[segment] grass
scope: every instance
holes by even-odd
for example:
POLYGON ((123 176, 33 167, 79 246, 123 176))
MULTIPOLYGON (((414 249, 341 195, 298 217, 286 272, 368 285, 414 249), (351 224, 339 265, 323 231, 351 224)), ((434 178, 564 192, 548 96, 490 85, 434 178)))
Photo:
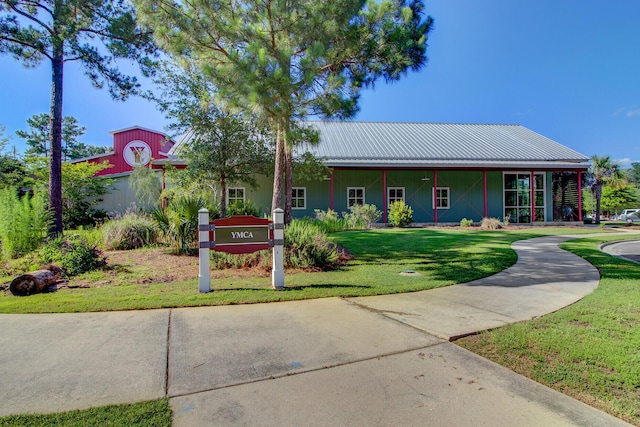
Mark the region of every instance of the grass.
MULTIPOLYGON (((509 267, 516 261, 516 254, 509 246, 513 241, 552 234, 585 233, 601 230, 557 228, 539 228, 504 230, 495 230, 431 228, 427 229, 389 229, 343 232, 330 236, 335 242, 348 249, 355 258, 340 270, 328 272, 287 273, 285 290, 277 292, 270 288, 270 277, 228 277, 212 280, 212 293, 198 294, 197 278, 181 282, 138 284, 145 275, 144 266, 133 265, 119 271, 109 285, 87 289, 61 289, 54 293, 17 297, 5 294, 0 297, 0 313, 50 313, 100 311, 256 303, 331 297, 349 297, 419 291, 469 281, 490 275, 509 267), (400 275, 408 269, 420 273, 413 276, 400 275)), ((107 277, 105 272, 93 272, 84 277, 98 283, 107 277)), ((136 251, 131 251, 131 258, 136 260, 136 251)))
POLYGON ((158 400, 131 404, 106 406, 84 410, 42 415, 27 414, 4 417, 0 417, 0 427, 39 427, 43 426, 54 427, 75 427, 80 426, 87 427, 96 426, 161 427, 171 427, 171 410, 167 399, 158 400))
POLYGON ((538 319, 507 326, 457 341, 459 345, 532 379, 636 425, 640 425, 640 265, 605 254, 598 249, 598 244, 607 241, 621 239, 619 235, 606 238, 588 238, 564 243, 561 247, 583 257, 599 269, 601 279, 599 287, 592 293, 573 305, 538 319))

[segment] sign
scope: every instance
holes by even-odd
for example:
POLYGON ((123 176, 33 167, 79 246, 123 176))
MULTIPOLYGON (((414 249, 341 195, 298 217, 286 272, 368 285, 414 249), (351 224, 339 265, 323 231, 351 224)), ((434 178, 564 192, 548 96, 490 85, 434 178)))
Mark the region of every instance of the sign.
POLYGON ((130 141, 124 148, 123 155, 124 159, 127 164, 133 167, 143 166, 148 164, 151 159, 152 153, 150 146, 146 142, 138 140, 130 141))
POLYGON ((242 216, 234 216, 227 218, 215 220, 211 223, 212 225, 210 232, 211 249, 217 251, 235 254, 243 254, 271 248, 273 237, 271 222, 267 219, 263 219, 252 216, 244 215, 242 216))
POLYGON ((235 254, 242 254, 273 248, 272 287, 277 290, 283 289, 285 280, 284 275, 284 211, 278 207, 272 213, 274 222, 252 216, 234 216, 209 222, 209 213, 207 209, 198 210, 199 252, 199 270, 198 281, 199 293, 211 292, 210 279, 209 249, 235 254))

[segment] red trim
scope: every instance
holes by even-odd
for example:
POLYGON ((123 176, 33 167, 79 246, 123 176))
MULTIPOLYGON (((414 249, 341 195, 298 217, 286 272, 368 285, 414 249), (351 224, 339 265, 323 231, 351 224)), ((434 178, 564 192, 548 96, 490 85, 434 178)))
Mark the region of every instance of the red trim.
POLYGON ((383 207, 384 205, 383 214, 383 222, 387 224, 387 205, 388 207, 387 200, 387 171, 383 169, 383 207))
POLYGON ((224 252, 232 254, 245 254, 254 252, 262 250, 270 249, 272 247, 268 244, 251 244, 237 245, 219 244, 212 248, 212 250, 220 252, 224 252))
POLYGON ((434 217, 434 222, 438 224, 438 219, 437 198, 437 170, 434 170, 434 178, 433 197, 434 217))
POLYGON ((483 169, 483 202, 484 206, 483 213, 483 217, 488 217, 487 213, 488 209, 487 196, 487 171, 483 169))
POLYGON ((535 223, 535 218, 536 220, 535 213, 535 180, 534 171, 530 171, 531 181, 530 185, 531 199, 531 215, 530 217, 532 224, 535 223))
POLYGON ((329 208, 332 210, 334 210, 334 169, 331 169, 330 178, 330 204, 329 208))
POLYGON ((226 218, 221 219, 217 219, 211 222, 216 226, 261 226, 269 226, 270 220, 263 218, 258 218, 254 216, 248 215, 237 215, 226 218))
MULTIPOLYGON (((267 219, 254 217, 249 215, 238 215, 212 221, 211 224, 213 224, 217 227, 242 226, 263 226, 268 227, 271 221, 267 219)), ((243 254, 250 253, 271 248, 271 244, 267 243, 251 243, 243 244, 239 243, 231 244, 216 244, 212 249, 215 251, 237 254, 243 254)), ((215 242, 215 230, 211 230, 209 237, 210 241, 215 242)), ((273 240, 273 231, 269 230, 269 238, 273 240)))
POLYGON ((578 191, 578 220, 581 221, 583 220, 582 215, 582 197, 581 176, 581 172, 579 171, 577 172, 578 178, 578 187, 577 185, 578 191))

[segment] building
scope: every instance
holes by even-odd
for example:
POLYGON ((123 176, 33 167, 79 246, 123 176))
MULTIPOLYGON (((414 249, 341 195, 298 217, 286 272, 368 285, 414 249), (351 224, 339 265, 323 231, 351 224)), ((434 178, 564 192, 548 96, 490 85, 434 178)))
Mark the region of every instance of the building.
MULTIPOLYGON (((478 221, 485 217, 507 218, 513 223, 569 222, 582 220, 581 186, 590 161, 587 157, 520 125, 416 123, 345 122, 325 121, 308 123, 320 130, 320 142, 315 146, 299 147, 300 152, 309 151, 322 160, 331 172, 323 181, 305 182, 293 180, 293 217, 314 216, 314 209, 344 211, 352 204, 373 204, 383 211, 383 222, 387 222, 387 208, 393 201, 402 200, 413 208, 415 223, 459 223, 462 218, 478 221)), ((135 127, 114 132, 114 153, 93 159, 112 161, 126 167, 109 169, 104 172, 117 178, 114 191, 102 204, 109 211, 122 209, 133 199, 122 178, 130 173, 132 164, 140 163, 134 153, 142 148, 141 159, 153 158, 151 167, 158 168, 164 162, 183 164, 175 154, 186 140, 174 143, 161 133, 135 127), (150 154, 145 156, 143 143, 148 145, 150 154), (158 145, 160 138, 165 142, 161 150, 158 145)), ((249 199, 268 210, 271 202, 272 179, 261 176, 259 188, 254 190, 239 183, 228 185, 227 202, 249 199)))

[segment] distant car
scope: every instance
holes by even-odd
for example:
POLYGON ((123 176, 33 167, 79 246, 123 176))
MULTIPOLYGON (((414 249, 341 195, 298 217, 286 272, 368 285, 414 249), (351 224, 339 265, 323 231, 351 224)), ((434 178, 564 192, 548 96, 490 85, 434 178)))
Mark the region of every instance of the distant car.
POLYGON ((624 219, 627 224, 631 224, 636 222, 640 223, 640 211, 636 211, 636 212, 626 215, 626 218, 624 219))
POLYGON ((625 221, 628 215, 632 214, 637 213, 640 211, 640 209, 626 209, 621 212, 621 214, 615 219, 625 221))

